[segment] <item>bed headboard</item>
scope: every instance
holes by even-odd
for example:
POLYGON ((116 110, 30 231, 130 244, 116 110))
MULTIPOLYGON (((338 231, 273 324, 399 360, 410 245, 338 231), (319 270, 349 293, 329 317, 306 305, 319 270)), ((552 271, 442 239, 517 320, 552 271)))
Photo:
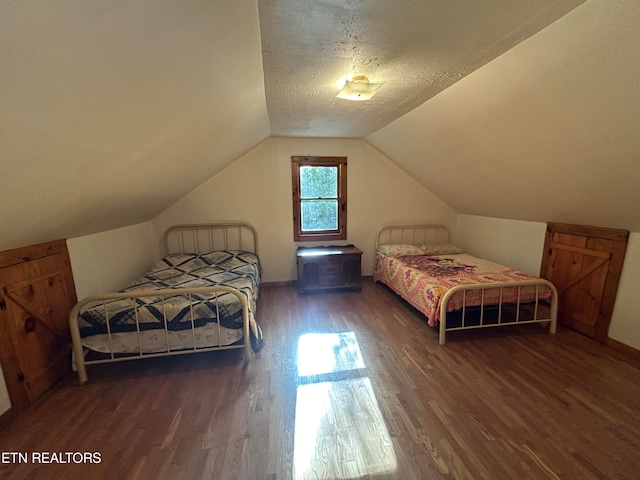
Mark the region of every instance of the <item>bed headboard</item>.
POLYGON ((164 245, 165 255, 172 253, 202 253, 217 250, 244 250, 252 252, 258 255, 258 237, 256 229, 251 224, 242 222, 234 223, 195 224, 175 225, 166 230, 164 236, 164 245))
POLYGON ((378 246, 394 244, 409 244, 413 245, 432 244, 442 244, 450 242, 450 235, 448 230, 444 225, 428 224, 388 224, 380 227, 377 233, 375 246, 377 250, 378 246))

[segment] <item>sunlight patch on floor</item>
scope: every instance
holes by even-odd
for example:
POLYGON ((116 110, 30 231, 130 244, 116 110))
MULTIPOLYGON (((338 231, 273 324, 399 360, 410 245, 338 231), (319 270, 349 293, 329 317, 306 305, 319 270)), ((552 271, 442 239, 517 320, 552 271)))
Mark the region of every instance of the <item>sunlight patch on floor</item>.
POLYGON ((362 369, 366 367, 359 348, 354 332, 342 332, 340 333, 311 333, 302 335, 299 339, 298 346, 297 368, 299 377, 327 374, 343 371, 347 372, 353 370, 362 369))
POLYGON ((341 479, 357 478, 367 475, 391 474, 397 470, 397 462, 391 440, 377 402, 370 380, 366 375, 365 364, 353 331, 333 334, 309 334, 301 336, 298 346, 298 380, 295 423, 294 458, 294 479, 332 478, 341 479))

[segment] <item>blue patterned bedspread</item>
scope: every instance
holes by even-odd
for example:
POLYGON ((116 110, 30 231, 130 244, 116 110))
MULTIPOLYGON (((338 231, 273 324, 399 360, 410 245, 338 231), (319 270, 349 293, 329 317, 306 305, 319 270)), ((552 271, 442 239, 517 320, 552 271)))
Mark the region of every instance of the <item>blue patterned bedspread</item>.
MULTIPOLYGON (((242 304, 235 295, 224 292, 213 296, 192 295, 192 308, 188 296, 180 295, 165 297, 135 297, 136 309, 132 299, 109 300, 86 308, 81 313, 79 319, 80 332, 83 337, 108 333, 104 316, 108 315, 110 332, 136 332, 136 310, 140 330, 165 329, 165 315, 168 330, 183 330, 201 326, 211 322, 218 322, 221 326, 232 329, 243 329, 242 304)), ((120 291, 129 292, 175 288, 189 288, 222 285, 234 288, 246 296, 249 307, 251 340, 254 351, 259 351, 264 343, 261 331, 255 319, 255 314, 260 282, 260 266, 258 257, 251 252, 225 250, 199 254, 171 254, 162 259, 147 273, 120 291)))

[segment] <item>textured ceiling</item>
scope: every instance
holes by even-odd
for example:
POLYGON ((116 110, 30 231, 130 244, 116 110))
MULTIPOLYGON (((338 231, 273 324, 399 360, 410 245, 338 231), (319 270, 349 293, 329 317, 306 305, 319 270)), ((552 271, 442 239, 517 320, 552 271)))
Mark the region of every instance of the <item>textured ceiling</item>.
POLYGON ((550 220, 616 226, 640 232, 640 161, 640 120, 638 0, 437 0, 353 1, 305 0, 134 0, 61 0, 54 2, 0 2, 0 136, 0 249, 95 233, 150 220, 269 136, 358 137, 366 140, 459 213, 538 221, 550 220), (335 98, 339 79, 360 73, 385 84, 370 102, 351 102, 335 98))
POLYGON ((365 137, 406 113, 537 32, 581 4, 585 0, 494 0, 490 2, 470 0, 258 0, 261 30, 265 88, 272 136, 336 137, 365 137), (356 102, 336 98, 340 82, 350 75, 365 75, 373 82, 386 82, 370 101, 356 102))
POLYGON ((367 141, 386 155, 458 213, 540 222, 549 221, 617 228, 640 232, 640 90, 637 85, 640 74, 640 30, 638 26, 640 3, 636 0, 590 0, 561 19, 402 117, 367 137, 367 141))

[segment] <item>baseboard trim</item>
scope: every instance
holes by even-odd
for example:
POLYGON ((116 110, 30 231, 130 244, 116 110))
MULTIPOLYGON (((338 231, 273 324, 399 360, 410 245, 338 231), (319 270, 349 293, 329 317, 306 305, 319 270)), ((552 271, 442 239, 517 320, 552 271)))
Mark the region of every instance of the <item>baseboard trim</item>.
MULTIPOLYGON (((268 282, 262 282, 259 286, 268 288, 271 287, 283 287, 290 286, 297 287, 297 280, 289 280, 291 281, 268 282)), ((362 281, 372 281, 372 275, 362 275, 361 277, 362 281)))
POLYGON ((625 354, 631 357, 636 361, 640 362, 640 350, 608 337, 604 343, 611 348, 617 351, 625 354))
POLYGON ((262 287, 268 288, 275 287, 296 286, 297 282, 295 280, 293 281, 269 282, 262 282, 259 287, 262 287))
POLYGON ((10 407, 9 409, 0 415, 0 432, 5 428, 17 418, 18 414, 17 409, 10 407))

